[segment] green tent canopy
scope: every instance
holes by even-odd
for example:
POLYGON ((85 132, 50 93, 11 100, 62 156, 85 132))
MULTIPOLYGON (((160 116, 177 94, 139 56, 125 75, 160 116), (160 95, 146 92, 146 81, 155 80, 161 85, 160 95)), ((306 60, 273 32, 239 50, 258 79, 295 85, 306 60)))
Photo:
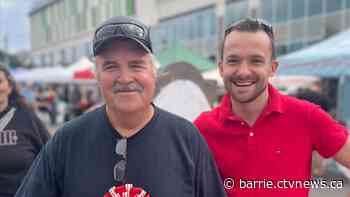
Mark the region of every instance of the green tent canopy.
POLYGON ((184 47, 179 44, 175 44, 172 48, 168 48, 157 53, 156 56, 159 61, 161 65, 159 69, 162 70, 168 65, 176 63, 183 62, 188 63, 195 66, 200 72, 203 72, 217 67, 217 65, 211 61, 201 56, 196 54, 190 50, 184 47))

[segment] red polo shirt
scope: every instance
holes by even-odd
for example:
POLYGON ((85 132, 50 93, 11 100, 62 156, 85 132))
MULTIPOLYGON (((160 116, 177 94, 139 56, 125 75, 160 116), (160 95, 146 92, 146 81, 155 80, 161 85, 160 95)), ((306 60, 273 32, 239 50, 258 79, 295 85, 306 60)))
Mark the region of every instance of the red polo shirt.
POLYGON ((335 121, 325 112, 321 110, 319 106, 281 94, 274 88, 270 84, 269 89, 269 99, 267 105, 253 126, 249 126, 246 122, 234 114, 231 109, 231 104, 229 95, 225 95, 220 105, 209 112, 202 113, 194 123, 199 129, 205 138, 214 155, 222 178, 227 185, 226 190, 229 197, 307 197, 311 182, 306 181, 311 179, 311 165, 312 151, 316 150, 324 157, 332 157, 345 144, 348 134, 347 130, 335 121), (233 189, 230 180, 233 179, 235 183, 233 189))

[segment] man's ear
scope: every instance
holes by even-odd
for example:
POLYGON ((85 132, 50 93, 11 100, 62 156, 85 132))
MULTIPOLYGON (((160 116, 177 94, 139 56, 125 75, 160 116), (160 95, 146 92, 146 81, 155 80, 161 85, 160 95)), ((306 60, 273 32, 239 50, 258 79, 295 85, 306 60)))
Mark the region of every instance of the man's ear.
POLYGON ((279 63, 277 60, 272 60, 271 63, 271 71, 270 75, 271 77, 275 75, 276 74, 279 63))

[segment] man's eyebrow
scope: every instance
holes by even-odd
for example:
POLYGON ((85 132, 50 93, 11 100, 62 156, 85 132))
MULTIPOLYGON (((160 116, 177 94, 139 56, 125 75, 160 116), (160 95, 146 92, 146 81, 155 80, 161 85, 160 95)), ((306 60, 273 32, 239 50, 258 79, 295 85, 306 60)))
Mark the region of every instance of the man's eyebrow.
POLYGON ((229 58, 240 58, 238 55, 232 54, 230 56, 229 54, 226 58, 228 59, 229 58))
POLYGON ((111 64, 117 64, 117 62, 112 60, 108 60, 108 59, 104 61, 102 65, 105 66, 111 64))
POLYGON ((143 64, 146 62, 143 60, 132 60, 127 63, 129 64, 143 64))
POLYGON ((265 59, 265 57, 261 55, 255 54, 257 55, 253 55, 250 57, 255 58, 261 58, 265 59))

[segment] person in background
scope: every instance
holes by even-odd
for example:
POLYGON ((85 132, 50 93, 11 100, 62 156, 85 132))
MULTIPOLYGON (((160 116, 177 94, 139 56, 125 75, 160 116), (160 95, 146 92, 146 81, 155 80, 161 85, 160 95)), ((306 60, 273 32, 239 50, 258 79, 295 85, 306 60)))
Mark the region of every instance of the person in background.
POLYGON ((21 88, 21 92, 20 90, 21 95, 25 98, 27 105, 33 109, 34 110, 36 110, 36 97, 34 89, 34 84, 31 82, 27 82, 26 84, 25 82, 21 88))
POLYGON ((0 197, 13 197, 15 194, 31 164, 43 146, 49 140, 49 134, 45 127, 25 101, 16 88, 15 82, 8 70, 4 65, 0 65, 0 197))
POLYGON ((209 146, 213 152, 221 175, 225 184, 228 197, 244 197, 248 196, 259 197, 308 197, 309 187, 292 187, 287 184, 294 184, 298 181, 306 185, 311 178, 311 163, 312 153, 314 149, 326 158, 332 157, 338 162, 350 169, 350 139, 347 129, 334 120, 317 105, 284 95, 269 83, 269 78, 275 74, 278 66, 274 51, 275 50, 273 27, 261 19, 247 18, 232 24, 225 30, 224 37, 221 47, 221 56, 219 60, 219 72, 224 82, 226 93, 219 106, 208 112, 204 112, 195 120, 195 124, 206 139, 209 146), (257 181, 262 184, 252 186, 257 181))
MULTIPOLYGON (((290 95, 299 99, 307 101, 315 104, 321 107, 325 112, 330 113, 331 107, 331 102, 329 98, 321 93, 321 89, 320 88, 314 89, 315 88, 311 89, 299 89, 295 95, 290 95)), ((316 176, 322 176, 324 173, 326 167, 325 164, 324 158, 319 154, 315 151, 314 150, 312 161, 312 166, 313 174, 316 176)))

